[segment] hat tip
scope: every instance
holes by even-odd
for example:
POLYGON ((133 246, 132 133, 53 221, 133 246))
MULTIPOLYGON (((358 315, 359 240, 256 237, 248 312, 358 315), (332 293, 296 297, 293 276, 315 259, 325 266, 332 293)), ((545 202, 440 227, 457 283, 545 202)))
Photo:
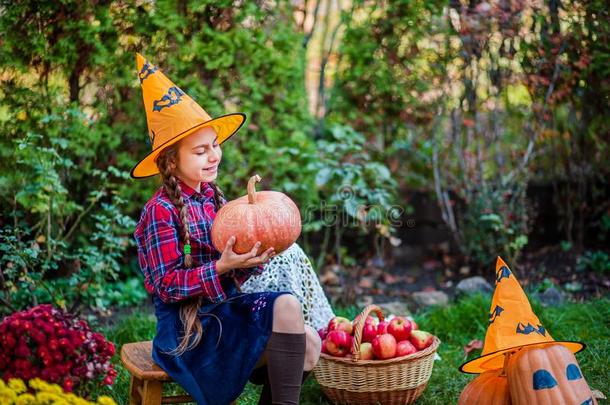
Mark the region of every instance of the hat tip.
POLYGON ((140 70, 144 64, 145 62, 145 58, 138 52, 136 52, 136 65, 138 70, 140 70))

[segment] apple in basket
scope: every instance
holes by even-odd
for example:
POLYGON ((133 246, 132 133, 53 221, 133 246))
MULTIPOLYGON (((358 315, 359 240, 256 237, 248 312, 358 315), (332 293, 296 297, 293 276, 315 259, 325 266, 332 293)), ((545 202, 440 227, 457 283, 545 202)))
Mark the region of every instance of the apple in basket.
POLYGON ((399 341, 396 346, 396 357, 399 357, 408 355, 417 352, 417 350, 410 341, 406 340, 402 340, 404 341, 399 341))
POLYGON ((380 335, 388 333, 388 329, 389 323, 390 322, 384 321, 381 322, 380 321, 377 327, 377 334, 380 335))
POLYGON ((372 342, 373 340, 377 335, 377 328, 374 324, 370 323, 363 325, 362 334, 362 342, 372 342))
POLYGON ((433 335, 428 332, 419 330, 415 330, 411 332, 410 341, 417 350, 422 350, 426 348, 432 344, 433 340, 433 335))
POLYGON ((325 327, 318 329, 318 331, 317 331, 319 336, 322 341, 325 339, 328 332, 327 328, 325 327))
POLYGON ((347 332, 340 330, 333 330, 328 333, 325 340, 325 347, 329 354, 333 356, 339 357, 343 357, 350 353, 351 348, 352 344, 352 338, 347 332))
POLYGON ((412 326, 410 321, 402 317, 395 317, 389 323, 387 331, 396 338, 397 341, 401 341, 406 340, 410 337, 411 333, 412 326))
MULTIPOLYGON (((371 324, 375 326, 375 327, 378 325, 379 321, 377 318, 373 318, 375 317, 369 315, 365 320, 365 325, 367 324, 371 324)), ((354 319, 353 322, 354 327, 355 325, 359 320, 361 315, 357 315, 354 319)))
POLYGON ((336 316, 330 320, 326 330, 329 332, 337 330, 345 331, 348 335, 352 333, 353 329, 352 322, 348 319, 344 317, 336 316))
POLYGON ((412 328, 412 330, 417 330, 419 329, 417 324, 411 316, 409 316, 405 318, 407 319, 411 322, 412 328))
POLYGON ((301 218, 299 210, 295 203, 285 194, 275 191, 255 191, 255 184, 261 180, 261 176, 255 175, 249 179, 247 186, 247 194, 229 202, 219 209, 213 222, 211 230, 211 237, 214 247, 220 252, 224 251, 227 243, 232 236, 236 237, 233 250, 240 255, 249 252, 258 240, 262 242, 257 253, 262 253, 273 246, 276 254, 280 254, 294 243, 301 233, 301 218))
POLYGON ((360 348, 360 359, 363 360, 372 360, 374 357, 374 353, 372 345, 370 342, 364 342, 366 343, 361 343, 360 348))
POLYGON ((379 335, 373 340, 372 345, 375 357, 379 359, 387 359, 395 357, 396 351, 396 339, 390 334, 386 333, 386 334, 379 335))

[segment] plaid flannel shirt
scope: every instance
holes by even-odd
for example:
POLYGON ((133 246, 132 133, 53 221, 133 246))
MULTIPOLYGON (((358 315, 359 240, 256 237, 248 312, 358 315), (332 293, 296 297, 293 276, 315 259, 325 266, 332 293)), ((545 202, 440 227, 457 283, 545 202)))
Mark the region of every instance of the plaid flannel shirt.
MULTIPOLYGON (((193 262, 192 268, 184 268, 183 243, 178 231, 180 224, 178 211, 167 195, 165 190, 162 186, 145 205, 134 233, 137 245, 139 264, 144 276, 145 289, 151 294, 156 293, 163 302, 169 303, 196 296, 202 296, 211 302, 218 302, 227 298, 221 284, 221 277, 234 277, 240 285, 254 274, 260 274, 263 270, 263 266, 232 270, 219 276, 215 265, 222 254, 211 244, 211 226, 216 214, 214 204, 214 191, 208 183, 201 182, 201 192, 196 191, 185 183, 179 180, 184 201, 188 211, 191 251, 193 262)), ((227 201, 222 199, 223 204, 227 201)))

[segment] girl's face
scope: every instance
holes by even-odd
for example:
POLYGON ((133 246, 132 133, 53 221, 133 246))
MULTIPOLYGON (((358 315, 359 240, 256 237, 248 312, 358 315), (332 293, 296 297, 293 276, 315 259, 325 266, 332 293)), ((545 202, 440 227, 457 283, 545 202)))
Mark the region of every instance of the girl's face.
POLYGON ((213 128, 209 127, 205 127, 196 131, 179 142, 177 157, 177 161, 171 165, 173 171, 175 175, 192 188, 199 192, 201 182, 211 182, 216 179, 218 167, 221 160, 222 154, 220 146, 217 142, 217 135, 213 128))

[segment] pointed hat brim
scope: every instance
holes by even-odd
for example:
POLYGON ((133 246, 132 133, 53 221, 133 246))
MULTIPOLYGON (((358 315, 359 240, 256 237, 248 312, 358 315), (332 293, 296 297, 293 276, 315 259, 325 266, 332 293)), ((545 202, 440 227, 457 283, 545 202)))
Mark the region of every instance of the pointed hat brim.
POLYGON ((218 135, 218 143, 221 144, 228 139, 238 131, 244 123, 246 118, 245 114, 241 113, 231 113, 210 120, 197 125, 165 142, 153 150, 138 163, 135 165, 130 174, 132 178, 147 178, 159 174, 159 170, 155 161, 162 150, 172 145, 198 130, 207 127, 213 127, 216 131, 218 135))
POLYGON ((540 342, 517 346, 496 351, 474 359, 464 363, 458 368, 461 372, 473 374, 479 374, 488 371, 502 369, 504 364, 504 354, 513 351, 517 351, 530 346, 537 346, 542 347, 554 344, 560 344, 568 348, 571 352, 575 354, 583 350, 586 346, 584 343, 572 341, 549 341, 545 342, 540 342))

